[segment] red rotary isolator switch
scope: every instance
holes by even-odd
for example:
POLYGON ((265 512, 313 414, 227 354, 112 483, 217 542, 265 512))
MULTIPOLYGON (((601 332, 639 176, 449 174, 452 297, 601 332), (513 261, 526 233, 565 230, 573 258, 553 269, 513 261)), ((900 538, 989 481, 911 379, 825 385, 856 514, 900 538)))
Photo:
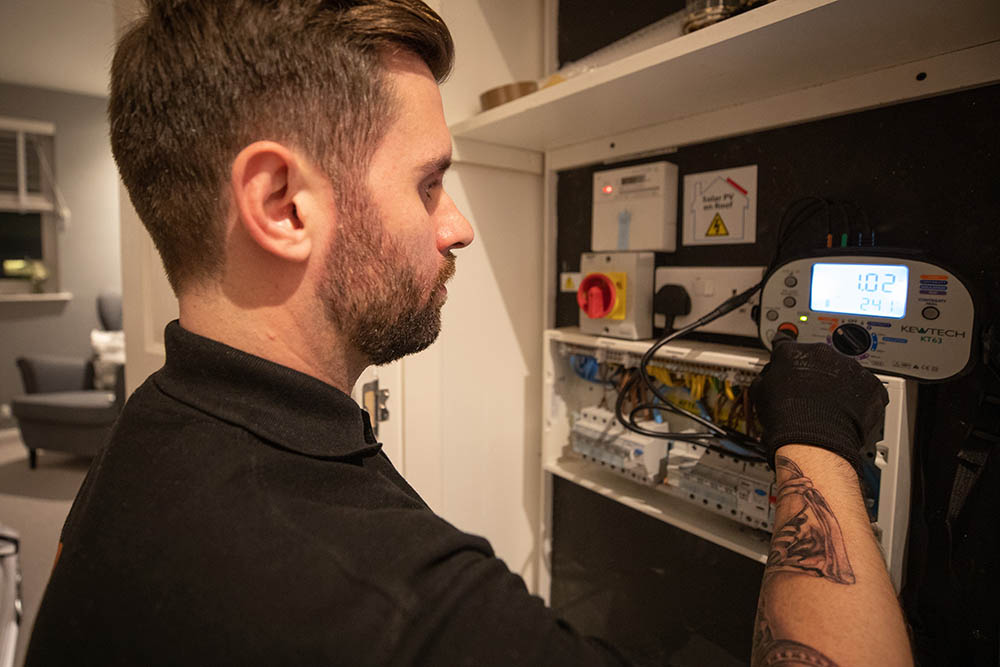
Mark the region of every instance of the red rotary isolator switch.
POLYGON ((600 319, 606 317, 614 308, 617 297, 616 287, 613 280, 607 275, 600 273, 590 273, 583 279, 577 292, 577 301, 580 308, 590 319, 600 319))

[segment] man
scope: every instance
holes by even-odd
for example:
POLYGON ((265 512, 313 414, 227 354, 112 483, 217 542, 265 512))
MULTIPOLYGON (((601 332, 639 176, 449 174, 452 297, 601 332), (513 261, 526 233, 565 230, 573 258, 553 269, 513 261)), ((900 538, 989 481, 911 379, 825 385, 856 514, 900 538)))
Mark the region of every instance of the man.
MULTIPOLYGON (((27 664, 525 664, 622 664, 622 656, 599 640, 580 637, 545 608, 497 558, 485 540, 461 533, 433 514, 381 453, 365 414, 346 395, 363 369, 423 349, 436 338, 454 251, 472 242, 472 230, 440 185, 452 153, 437 86, 452 64, 452 40, 440 18, 418 0, 149 0, 149 13, 124 36, 114 58, 110 107, 112 147, 134 205, 156 244, 180 304, 180 318, 166 327, 166 364, 132 395, 104 452, 95 461, 63 529, 61 549, 32 637, 27 664)), ((866 526, 854 512, 857 482, 839 456, 811 447, 810 432, 799 430, 777 460, 785 480, 787 517, 799 517, 814 551, 804 556, 802 531, 783 536, 761 608, 758 654, 771 662, 791 650, 854 657, 825 642, 837 627, 845 598, 861 624, 888 609, 877 630, 894 638, 900 622, 866 526), (816 596, 831 596, 830 610, 815 608, 816 596), (865 590, 864 595, 826 591, 828 586, 865 590)), ((857 415, 837 401, 827 414, 844 416, 819 444, 856 455, 856 424, 879 415, 878 407, 857 415)), ((892 665, 883 640, 870 654, 892 665)), ((795 375, 815 356, 803 352, 795 375)))

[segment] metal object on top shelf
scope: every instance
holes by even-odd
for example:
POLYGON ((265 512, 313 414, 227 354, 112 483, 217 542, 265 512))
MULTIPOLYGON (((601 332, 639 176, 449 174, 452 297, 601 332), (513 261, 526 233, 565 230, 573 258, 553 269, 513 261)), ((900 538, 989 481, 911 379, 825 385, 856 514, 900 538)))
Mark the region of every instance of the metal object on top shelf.
POLYGON ((684 25, 684 32, 689 33, 715 23, 735 14, 743 5, 742 0, 686 0, 686 13, 684 25))
POLYGON ((684 32, 689 33, 735 15, 768 3, 773 0, 687 0, 684 27, 684 32))
POLYGON ((485 111, 501 105, 505 103, 534 92, 538 90, 538 84, 534 81, 520 81, 496 87, 488 90, 480 95, 481 110, 485 111))

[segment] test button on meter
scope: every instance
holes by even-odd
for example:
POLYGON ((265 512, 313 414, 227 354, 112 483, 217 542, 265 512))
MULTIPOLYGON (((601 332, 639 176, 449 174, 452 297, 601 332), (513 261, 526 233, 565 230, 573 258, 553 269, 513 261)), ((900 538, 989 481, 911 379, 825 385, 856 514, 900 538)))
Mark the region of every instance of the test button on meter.
POLYGON ((940 312, 938 308, 934 306, 926 306, 922 311, 922 315, 925 319, 930 320, 936 320, 940 316, 940 312))
POLYGON ((789 334, 794 338, 797 338, 799 333, 798 327, 794 324, 790 322, 784 322, 777 327, 778 332, 785 332, 789 334))

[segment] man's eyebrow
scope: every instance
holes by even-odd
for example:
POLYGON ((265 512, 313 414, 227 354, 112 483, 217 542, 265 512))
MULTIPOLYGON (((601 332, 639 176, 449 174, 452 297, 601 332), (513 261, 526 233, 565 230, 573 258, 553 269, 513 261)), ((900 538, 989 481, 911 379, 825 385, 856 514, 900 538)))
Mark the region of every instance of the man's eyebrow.
POLYGON ((419 173, 423 176, 427 176, 436 173, 442 173, 448 170, 452 164, 452 158, 450 154, 448 155, 442 155, 438 157, 421 164, 418 168, 419 173))

